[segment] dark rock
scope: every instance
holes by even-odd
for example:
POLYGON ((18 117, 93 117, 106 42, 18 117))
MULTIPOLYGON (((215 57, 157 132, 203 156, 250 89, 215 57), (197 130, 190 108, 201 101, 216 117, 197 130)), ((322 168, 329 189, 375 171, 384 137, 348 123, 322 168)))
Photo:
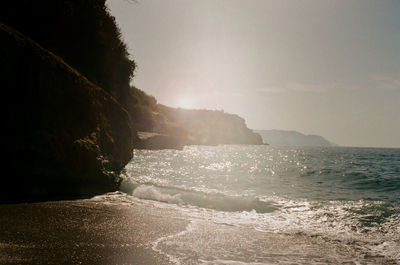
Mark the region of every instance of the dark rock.
POLYGON ((173 136, 154 133, 144 132, 138 132, 140 143, 136 146, 135 147, 139 149, 159 150, 162 149, 171 149, 182 150, 185 143, 185 139, 181 139, 173 136))
POLYGON ((3 152, 2 167, 2 182, 0 190, 0 201, 12 201, 66 198, 77 196, 89 196, 117 189, 119 184, 119 172, 131 158, 134 136, 129 115, 112 96, 92 83, 61 59, 21 34, 0 23, 0 86, 2 90, 1 117, 2 126, 1 137, 1 148, 3 152))

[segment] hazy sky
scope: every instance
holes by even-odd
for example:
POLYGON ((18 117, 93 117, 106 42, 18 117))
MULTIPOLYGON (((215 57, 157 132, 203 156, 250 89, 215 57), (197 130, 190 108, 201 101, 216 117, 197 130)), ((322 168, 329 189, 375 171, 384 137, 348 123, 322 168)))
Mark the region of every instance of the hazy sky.
POLYGON ((160 103, 175 107, 220 109, 243 116, 251 129, 282 129, 295 130, 308 134, 318 134, 340 145, 365 146, 400 147, 400 0, 314 0, 274 0, 139 0, 135 2, 124 0, 107 0, 110 11, 116 18, 130 52, 138 65, 134 82, 135 86, 155 96, 160 103))

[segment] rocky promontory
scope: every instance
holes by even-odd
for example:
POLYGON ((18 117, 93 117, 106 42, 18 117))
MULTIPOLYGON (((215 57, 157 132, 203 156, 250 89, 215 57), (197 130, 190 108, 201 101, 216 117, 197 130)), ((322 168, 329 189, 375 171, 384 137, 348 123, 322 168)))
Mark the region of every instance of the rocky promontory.
POLYGON ((245 120, 236 115, 212 110, 188 110, 172 108, 159 104, 154 97, 131 85, 134 75, 136 64, 131 58, 114 18, 109 12, 104 0, 22 0, 4 2, 0 9, 0 86, 2 90, 1 119, 3 126, 1 133, 1 146, 3 151, 0 202, 33 201, 85 197, 119 189, 120 172, 133 156, 132 148, 157 149, 173 148, 180 149, 189 144, 215 145, 220 144, 262 144, 261 137, 246 127, 245 120), (151 137, 138 137, 137 131, 150 132, 151 137))
POLYGON ((2 161, 2 182, 0 194, 0 201, 49 199, 76 196, 86 196, 118 189, 118 173, 131 158, 134 136, 129 115, 115 99, 102 89, 95 85, 59 57, 45 49, 35 42, 7 26, 0 24, 0 74, 0 86, 3 92, 1 108, 3 129, 1 133, 2 151, 4 155, 2 161))
POLYGON ((208 145, 231 144, 262 144, 262 137, 248 128, 244 119, 235 114, 226 113, 220 110, 200 110, 173 108, 158 104, 156 109, 157 111, 157 122, 154 131, 164 134, 178 136, 176 137, 181 138, 185 145, 208 145))

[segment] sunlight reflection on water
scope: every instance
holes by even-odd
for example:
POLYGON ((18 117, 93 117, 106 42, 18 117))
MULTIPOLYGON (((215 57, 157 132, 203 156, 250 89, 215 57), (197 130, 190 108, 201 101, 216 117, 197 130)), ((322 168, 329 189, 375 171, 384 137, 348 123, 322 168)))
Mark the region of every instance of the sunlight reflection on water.
MULTIPOLYGON (((387 256, 399 260, 400 246, 400 213, 399 202, 400 178, 399 174, 400 150, 396 149, 306 148, 281 148, 266 146, 188 146, 183 151, 167 150, 156 151, 136 150, 132 162, 127 165, 122 189, 138 198, 169 203, 170 207, 175 207, 200 224, 205 220, 211 221, 216 224, 229 224, 239 229, 230 231, 240 237, 242 231, 246 230, 256 238, 262 238, 261 233, 277 233, 294 241, 298 240, 297 235, 318 241, 321 246, 341 248, 345 249, 351 243, 366 251, 378 251, 379 255, 387 256)), ((190 253, 175 244, 184 237, 178 237, 174 240, 170 239, 167 246, 160 243, 159 247, 174 253, 190 253)), ((270 257, 261 257, 262 251, 251 241, 245 241, 250 249, 240 251, 255 251, 256 260, 273 263, 274 259, 270 257)), ((194 239, 196 233, 201 233, 193 230, 187 237, 189 241, 194 239)), ((215 254, 214 258, 227 255, 226 250, 215 254)), ((345 257, 351 257, 351 253, 338 251, 345 257)), ((191 249, 202 257, 204 251, 191 249)), ((322 261, 308 257, 310 263, 322 261)), ((236 261, 241 258, 237 252, 236 261)), ((339 253, 333 260, 338 260, 339 253)), ((203 255, 205 261, 210 260, 203 255)), ((312 247, 306 244, 305 248, 312 247)), ((217 239, 225 242, 223 238, 217 239)), ((349 248, 355 250, 353 245, 349 248)))

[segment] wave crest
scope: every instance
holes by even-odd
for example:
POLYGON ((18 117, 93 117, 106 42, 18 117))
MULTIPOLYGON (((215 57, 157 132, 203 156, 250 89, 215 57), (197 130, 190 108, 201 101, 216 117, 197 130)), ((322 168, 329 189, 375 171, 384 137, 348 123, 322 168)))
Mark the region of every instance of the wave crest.
POLYGON ((246 196, 231 196, 218 193, 209 193, 170 187, 155 186, 151 184, 144 184, 124 183, 125 192, 135 197, 142 199, 150 200, 183 205, 187 205, 227 212, 240 212, 245 211, 247 212, 254 211, 258 213, 269 213, 274 211, 280 207, 276 203, 264 201, 256 197, 246 196))
POLYGON ((167 194, 164 194, 154 186, 142 185, 133 190, 135 191, 133 191, 132 195, 134 196, 141 199, 153 200, 170 203, 182 204, 183 202, 180 194, 171 195, 167 194))

